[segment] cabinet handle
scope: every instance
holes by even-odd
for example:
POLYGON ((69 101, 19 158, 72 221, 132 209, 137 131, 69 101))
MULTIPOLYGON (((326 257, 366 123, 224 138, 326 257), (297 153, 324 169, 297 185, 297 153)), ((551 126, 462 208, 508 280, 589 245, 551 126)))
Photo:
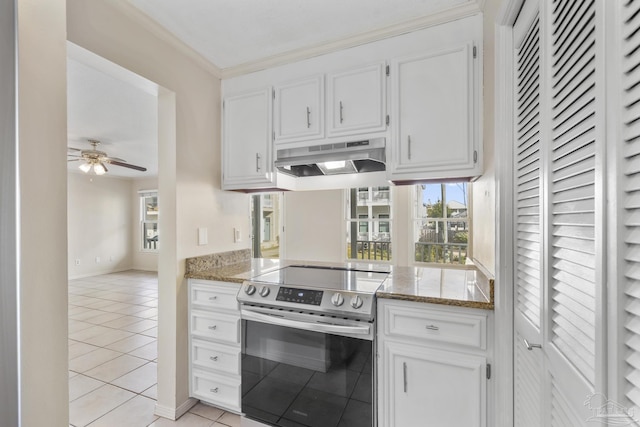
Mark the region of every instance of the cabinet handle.
POLYGON ((310 114, 311 116, 310 108, 308 107, 306 108, 307 120, 307 128, 310 128, 311 125, 310 120, 310 114))
POLYGON ((215 330, 217 329, 217 325, 212 325, 207 328, 210 330, 215 330))
POLYGON ((218 356, 210 356, 210 360, 216 362, 218 361, 218 356))
POLYGON ((209 390, 213 393, 218 393, 219 389, 220 388, 216 387, 209 390))
POLYGON ((523 339, 523 341, 527 350, 531 351, 535 348, 542 348, 542 345, 540 344, 530 344, 527 339, 523 339))
POLYGON ((404 392, 407 393, 407 366, 406 362, 403 362, 403 384, 404 392))
POLYGON ((339 103, 340 122, 342 124, 343 122, 343 104, 341 100, 339 103))
POLYGON ((260 154, 258 153, 256 153, 256 172, 260 172, 260 154))
POLYGON ((407 149, 408 156, 408 160, 411 160, 411 136, 409 135, 407 136, 408 142, 408 151, 407 149))
POLYGON ((212 300, 217 300, 217 296, 212 296, 208 298, 210 299, 208 300, 214 301, 212 300))
POLYGON ((427 330, 438 331, 439 329, 439 327, 435 325, 428 325, 425 327, 427 330))

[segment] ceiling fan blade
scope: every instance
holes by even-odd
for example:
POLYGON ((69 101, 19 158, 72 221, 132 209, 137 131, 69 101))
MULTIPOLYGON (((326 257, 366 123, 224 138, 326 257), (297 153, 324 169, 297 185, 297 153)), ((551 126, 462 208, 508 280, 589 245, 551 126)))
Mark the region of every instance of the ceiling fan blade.
POLYGON ((68 157, 70 157, 83 158, 83 156, 79 155, 71 154, 67 154, 68 157))
POLYGON ((75 159, 69 159, 66 161, 70 162, 83 160, 82 158, 79 158, 75 159))
POLYGON ((68 151, 81 151, 83 150, 79 149, 72 147, 67 147, 68 151))
POLYGON ((127 163, 126 160, 120 158, 112 157, 105 157, 103 160, 103 161, 110 162, 114 161, 119 162, 127 163))
POLYGON ((147 171, 147 169, 143 167, 130 164, 122 162, 115 160, 110 159, 106 161, 110 164, 112 164, 118 166, 126 167, 132 169, 134 169, 140 171, 147 171))

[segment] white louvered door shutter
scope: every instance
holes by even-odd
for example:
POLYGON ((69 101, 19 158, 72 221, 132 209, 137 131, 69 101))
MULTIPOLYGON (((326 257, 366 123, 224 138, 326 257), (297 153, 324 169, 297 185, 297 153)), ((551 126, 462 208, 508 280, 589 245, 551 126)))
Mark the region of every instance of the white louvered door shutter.
POLYGON ((541 421, 542 383, 542 351, 528 351, 523 342, 541 343, 541 230, 541 141, 540 92, 541 84, 540 43, 540 23, 537 1, 530 1, 525 3, 514 26, 514 103, 515 109, 513 162, 514 180, 514 282, 515 286, 514 365, 514 426, 519 427, 540 427, 541 421))
POLYGON ((601 232, 603 225, 599 179, 602 175, 599 164, 598 144, 605 142, 598 135, 600 124, 597 95, 600 88, 597 79, 596 0, 553 0, 549 5, 548 71, 550 136, 545 173, 547 179, 546 196, 548 200, 546 215, 548 219, 546 270, 546 317, 544 321, 544 353, 548 363, 545 393, 549 398, 546 425, 557 426, 585 425, 590 413, 584 402, 596 389, 596 369, 602 358, 602 343, 597 339, 601 326, 595 321, 601 307, 602 241, 601 232))
POLYGON ((625 406, 634 407, 636 418, 640 418, 640 204, 640 1, 623 0, 622 5, 622 108, 622 161, 620 174, 621 178, 623 240, 620 247, 622 281, 620 285, 623 292, 625 316, 623 338, 624 343, 623 358, 623 393, 627 400, 625 406))

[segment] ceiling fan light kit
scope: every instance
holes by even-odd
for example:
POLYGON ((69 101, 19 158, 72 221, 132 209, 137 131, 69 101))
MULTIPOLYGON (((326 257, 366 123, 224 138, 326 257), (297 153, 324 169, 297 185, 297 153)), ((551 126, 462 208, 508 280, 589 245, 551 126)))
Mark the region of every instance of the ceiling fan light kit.
POLYGON ((68 159, 68 161, 85 161, 78 168, 85 173, 89 173, 92 169, 96 175, 102 175, 109 171, 108 170, 105 163, 137 170, 143 172, 147 170, 146 168, 139 166, 128 164, 125 160, 113 157, 109 157, 106 152, 97 150, 100 141, 89 138, 88 142, 92 145, 92 149, 87 150, 83 150, 71 147, 68 147, 70 151, 79 151, 80 155, 72 154, 68 154, 73 159, 68 159))

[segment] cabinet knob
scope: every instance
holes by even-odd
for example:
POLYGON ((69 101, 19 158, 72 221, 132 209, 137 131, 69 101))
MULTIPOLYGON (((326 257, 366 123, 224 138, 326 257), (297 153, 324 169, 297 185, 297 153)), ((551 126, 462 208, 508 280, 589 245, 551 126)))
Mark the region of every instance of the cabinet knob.
POLYGON ((218 356, 210 356, 210 360, 211 360, 215 362, 219 361, 218 360, 218 356))
POLYGON ((217 325, 212 325, 207 328, 210 330, 215 330, 217 329, 217 325))
POLYGON ((208 298, 212 301, 217 300, 217 296, 212 296, 208 298))
POLYGON ((216 387, 209 390, 213 393, 218 393, 219 389, 220 388, 216 387))

